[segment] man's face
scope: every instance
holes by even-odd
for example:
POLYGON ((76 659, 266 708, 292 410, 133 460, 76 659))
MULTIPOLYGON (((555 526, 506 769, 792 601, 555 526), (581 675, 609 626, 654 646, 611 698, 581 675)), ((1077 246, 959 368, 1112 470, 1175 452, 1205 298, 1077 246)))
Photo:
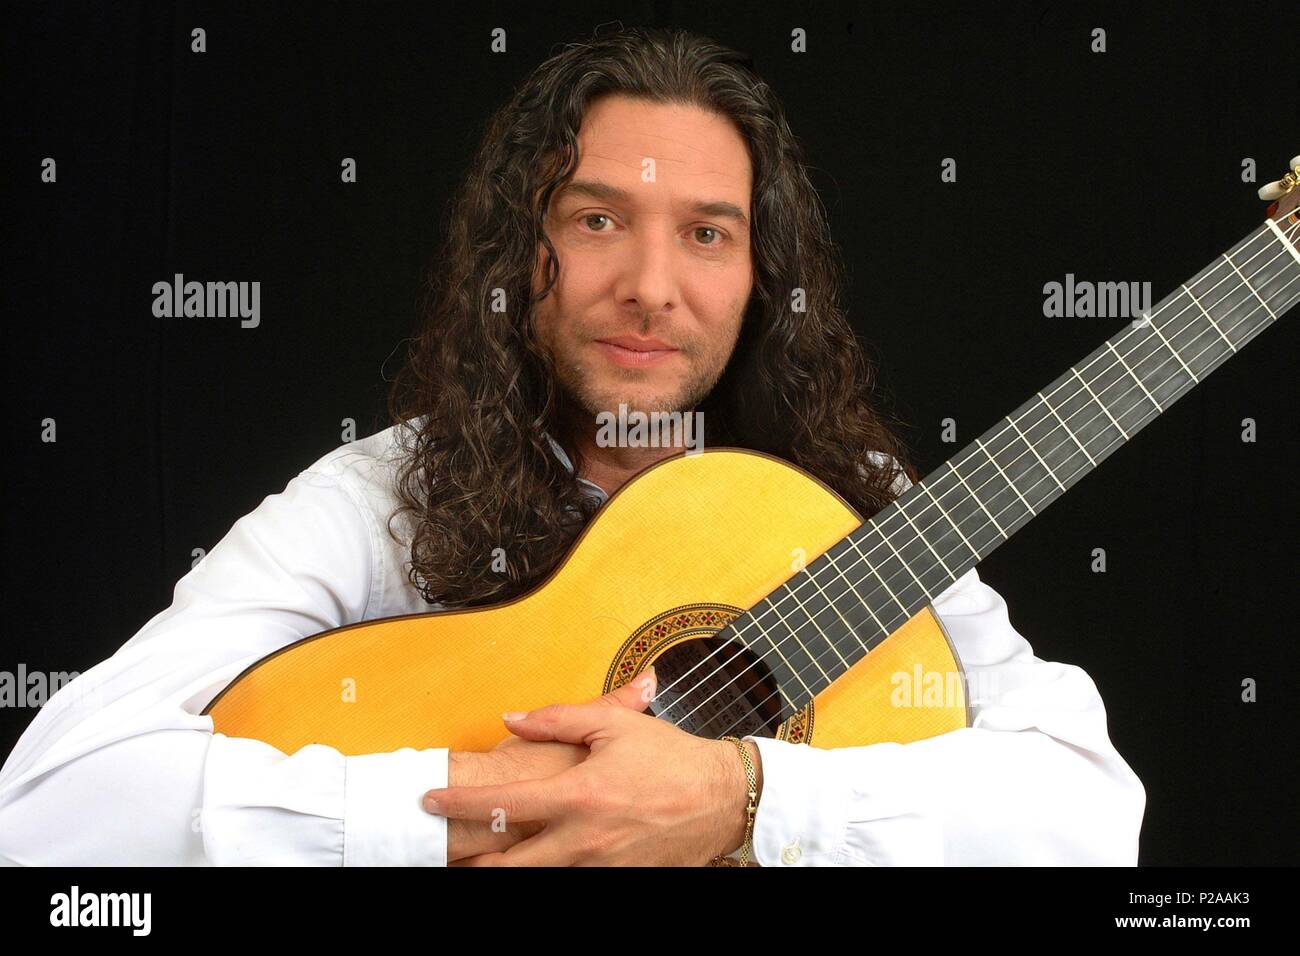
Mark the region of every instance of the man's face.
MULTIPOLYGON (((554 356, 559 383, 577 405, 589 413, 616 412, 621 402, 638 411, 687 411, 697 406, 719 379, 735 346, 752 286, 750 235, 751 166, 744 140, 729 120, 694 107, 657 105, 621 96, 607 96, 590 105, 579 133, 579 165, 569 185, 554 195, 544 226, 558 254, 558 282, 537 308, 536 327, 541 342, 554 356)), ((544 285, 545 248, 539 243, 534 293, 544 285)))

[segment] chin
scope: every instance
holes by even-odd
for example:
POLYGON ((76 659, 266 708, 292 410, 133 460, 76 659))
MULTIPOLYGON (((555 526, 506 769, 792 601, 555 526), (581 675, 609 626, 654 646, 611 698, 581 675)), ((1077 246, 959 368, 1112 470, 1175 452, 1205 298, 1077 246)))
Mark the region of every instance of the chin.
POLYGON ((682 396, 679 389, 672 388, 668 389, 641 392, 625 393, 615 399, 609 407, 616 411, 620 402, 626 404, 630 410, 634 410, 646 412, 659 411, 676 411, 682 408, 682 396))

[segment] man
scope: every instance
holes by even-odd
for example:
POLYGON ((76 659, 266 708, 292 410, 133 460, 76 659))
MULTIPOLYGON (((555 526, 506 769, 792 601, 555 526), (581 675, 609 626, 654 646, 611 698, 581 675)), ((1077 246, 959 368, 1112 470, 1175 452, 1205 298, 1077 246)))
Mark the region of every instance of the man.
MULTIPOLYGON (((409 749, 348 757, 317 744, 287 755, 263 742, 216 735, 201 709, 251 662, 302 637, 360 620, 503 601, 540 583, 602 502, 641 470, 680 448, 608 446, 597 440, 599 415, 620 409, 700 412, 710 444, 759 448, 820 476, 866 517, 877 512, 914 476, 901 445, 870 404, 867 366, 836 302, 839 277, 823 217, 778 104, 737 55, 690 34, 627 31, 570 47, 542 65, 495 117, 459 196, 431 290, 428 322, 393 390, 393 428, 327 454, 245 517, 177 587, 174 601, 115 654, 56 695, 36 718, 0 773, 0 858, 16 863, 622 864, 697 865, 747 851, 747 767, 734 743, 698 738, 642 711, 656 686, 630 685, 594 703, 566 702, 503 719, 504 743, 488 754, 409 749)), ((826 750, 765 738, 744 739, 759 790, 751 850, 760 865, 1055 863, 1134 865, 1145 796, 1141 784, 1110 743, 1097 688, 1080 668, 1040 660, 1010 624, 1004 602, 971 570, 934 602, 969 675, 994 691, 971 700, 975 726, 925 740, 826 750)))

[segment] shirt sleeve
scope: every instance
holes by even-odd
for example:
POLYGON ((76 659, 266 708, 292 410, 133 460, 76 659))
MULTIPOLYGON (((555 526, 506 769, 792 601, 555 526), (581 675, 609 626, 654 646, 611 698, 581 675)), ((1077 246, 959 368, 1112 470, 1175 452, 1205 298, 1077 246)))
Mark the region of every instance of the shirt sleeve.
POLYGON ((1041 660, 1010 623, 1005 601, 971 569, 934 600, 933 608, 945 626, 966 673, 972 726, 922 740, 828 749, 751 735, 762 757, 763 787, 753 833, 754 856, 762 866, 857 865, 1136 865, 1146 795, 1142 783, 1109 741, 1104 704, 1092 679, 1078 666, 1041 660))
POLYGON ((419 802, 425 790, 447 786, 447 750, 436 748, 350 756, 323 745, 310 745, 288 756, 266 742, 217 734, 202 710, 216 694, 258 659, 300 638, 364 619, 375 581, 376 527, 340 476, 307 470, 236 522, 228 534, 176 586, 172 602, 109 658, 62 687, 39 711, 0 771, 0 863, 23 865, 188 865, 221 864, 358 865, 446 865, 446 818, 425 813, 419 802))

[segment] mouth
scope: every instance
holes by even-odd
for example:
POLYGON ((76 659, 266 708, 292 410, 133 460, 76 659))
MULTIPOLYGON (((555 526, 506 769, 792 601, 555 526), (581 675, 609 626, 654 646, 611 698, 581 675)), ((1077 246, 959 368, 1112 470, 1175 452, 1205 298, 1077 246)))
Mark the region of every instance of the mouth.
POLYGON ((622 367, 633 368, 643 368, 658 364, 670 358, 679 351, 655 340, 640 344, 625 339, 622 343, 606 340, 596 340, 593 344, 613 363, 622 367))

